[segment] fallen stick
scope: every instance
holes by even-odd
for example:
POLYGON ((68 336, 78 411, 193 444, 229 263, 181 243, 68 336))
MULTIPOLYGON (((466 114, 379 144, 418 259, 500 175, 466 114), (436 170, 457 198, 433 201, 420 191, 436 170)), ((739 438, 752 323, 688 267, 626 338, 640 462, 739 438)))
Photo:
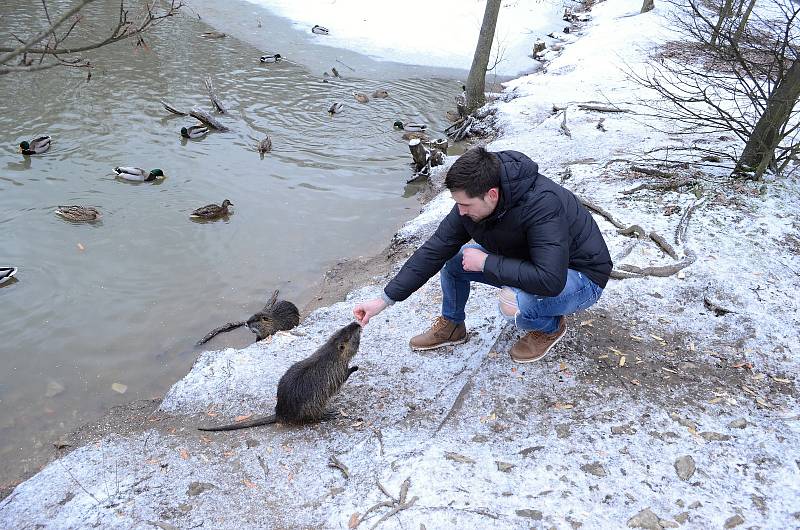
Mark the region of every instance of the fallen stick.
POLYGON ((643 189, 652 190, 670 190, 677 189, 684 186, 696 184, 697 181, 693 179, 683 179, 678 181, 666 183, 657 183, 641 184, 631 189, 622 191, 622 194, 628 195, 643 189))
POLYGON ((603 106, 588 104, 579 104, 578 108, 582 110, 601 112, 616 113, 626 113, 631 111, 627 109, 623 109, 616 107, 611 107, 603 106))

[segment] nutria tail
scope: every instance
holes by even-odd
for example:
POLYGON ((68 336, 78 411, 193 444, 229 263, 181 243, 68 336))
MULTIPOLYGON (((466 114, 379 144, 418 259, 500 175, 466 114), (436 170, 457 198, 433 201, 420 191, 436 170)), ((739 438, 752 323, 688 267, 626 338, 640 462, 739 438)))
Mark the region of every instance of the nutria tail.
POLYGON ((227 425, 207 427, 198 427, 198 430, 203 431, 227 431, 247 428, 276 423, 277 419, 275 415, 271 415, 269 416, 261 416, 249 420, 227 425))

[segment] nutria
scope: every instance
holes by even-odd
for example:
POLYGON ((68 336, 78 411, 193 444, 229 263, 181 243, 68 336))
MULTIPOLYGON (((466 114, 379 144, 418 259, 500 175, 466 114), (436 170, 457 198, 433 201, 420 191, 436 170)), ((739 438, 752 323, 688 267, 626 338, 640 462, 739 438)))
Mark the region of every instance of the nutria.
POLYGON ((197 342, 198 346, 207 342, 219 333, 228 331, 246 325, 256 336, 256 341, 262 340, 278 331, 290 330, 299 324, 299 310, 293 303, 285 300, 277 300, 278 290, 276 290, 269 301, 262 310, 253 315, 245 321, 230 322, 213 330, 197 342))
POLYGON ((310 356, 293 364, 279 380, 277 391, 277 402, 274 415, 262 416, 246 421, 222 426, 197 428, 203 431, 219 431, 234 430, 279 422, 290 424, 300 424, 316 422, 335 417, 335 412, 327 410, 327 404, 331 397, 337 393, 352 373, 358 370, 357 366, 349 367, 349 361, 357 353, 360 341, 361 327, 358 323, 351 323, 336 332, 310 356))

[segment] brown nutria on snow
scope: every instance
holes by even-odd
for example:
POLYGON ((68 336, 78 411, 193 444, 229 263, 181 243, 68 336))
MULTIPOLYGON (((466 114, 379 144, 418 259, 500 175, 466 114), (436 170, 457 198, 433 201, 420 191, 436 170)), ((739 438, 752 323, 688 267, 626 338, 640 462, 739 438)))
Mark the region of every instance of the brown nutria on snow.
POLYGON ((277 401, 274 414, 232 424, 213 427, 199 427, 200 431, 225 431, 252 427, 279 422, 289 424, 301 424, 317 422, 335 417, 336 413, 327 408, 328 401, 338 392, 352 373, 358 370, 357 366, 350 367, 349 362, 357 352, 360 343, 361 327, 358 323, 352 323, 336 331, 329 339, 310 356, 293 364, 279 380, 277 391, 277 401))
POLYGON ((269 301, 262 310, 253 315, 245 321, 230 322, 213 330, 197 342, 198 346, 207 342, 219 333, 228 331, 246 325, 256 336, 257 341, 262 340, 278 331, 290 330, 299 324, 299 309, 291 302, 277 299, 279 290, 276 290, 269 301))

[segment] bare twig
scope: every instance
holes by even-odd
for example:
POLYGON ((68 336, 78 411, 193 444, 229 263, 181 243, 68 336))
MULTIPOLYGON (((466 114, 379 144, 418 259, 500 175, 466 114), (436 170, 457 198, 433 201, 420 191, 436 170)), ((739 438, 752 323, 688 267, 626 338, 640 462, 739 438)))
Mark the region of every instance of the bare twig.
POLYGON ((349 479, 349 471, 346 465, 337 459, 335 455, 330 455, 328 465, 330 467, 339 469, 344 475, 345 479, 349 479))

